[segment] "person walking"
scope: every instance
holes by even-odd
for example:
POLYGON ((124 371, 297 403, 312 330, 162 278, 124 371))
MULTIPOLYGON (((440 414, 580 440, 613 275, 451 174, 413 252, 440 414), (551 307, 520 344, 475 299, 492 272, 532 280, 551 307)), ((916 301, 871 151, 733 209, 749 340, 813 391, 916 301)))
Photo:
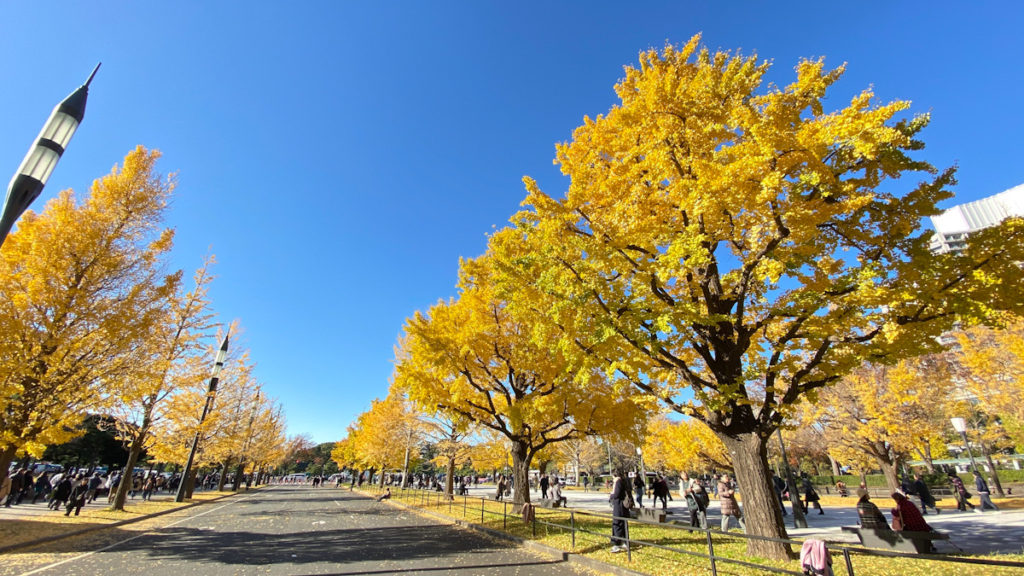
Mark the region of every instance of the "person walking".
POLYGON ((51 500, 48 506, 51 510, 58 510, 64 506, 70 495, 73 487, 72 478, 70 474, 64 474, 53 490, 51 500))
POLYGON ((788 513, 786 509, 783 494, 786 490, 786 483, 776 472, 772 477, 773 486, 777 496, 780 506, 781 512, 783 516, 788 516, 788 513))
POLYGON ((721 511, 721 532, 727 532, 730 524, 730 518, 735 518, 740 528, 745 532, 745 524, 740 506, 735 497, 735 491, 732 485, 731 479, 728 474, 723 474, 718 485, 718 493, 720 501, 721 511))
POLYGON ((657 502, 660 500, 663 506, 663 510, 667 510, 667 502, 671 497, 669 488, 666 479, 660 474, 658 474, 652 484, 652 490, 654 502, 654 507, 656 507, 657 502))
POLYGON ((582 479, 584 490, 585 493, 589 492, 589 488, 590 480, 589 475, 584 475, 582 479))
POLYGON ((23 467, 16 471, 13 475, 9 475, 10 482, 9 487, 9 491, 4 506, 9 508, 12 504, 16 504, 20 503, 22 492, 25 485, 25 479, 28 474, 27 469, 23 467))
POLYGON ((926 484, 919 473, 915 473, 912 485, 914 492, 918 497, 921 504, 921 511, 923 515, 927 515, 928 508, 931 508, 938 515, 940 512, 936 505, 936 501, 926 484))
POLYGON ((89 491, 88 484, 83 474, 78 474, 75 478, 69 497, 68 501, 65 507, 66 509, 65 516, 70 516, 71 510, 75 511, 75 516, 78 516, 81 510, 86 503, 86 496, 89 491))
POLYGON ((968 507, 973 511, 979 512, 972 503, 969 502, 970 494, 967 490, 963 482, 956 473, 951 471, 948 475, 951 484, 953 488, 953 493, 957 503, 958 511, 965 511, 968 507))
POLYGON ((150 474, 146 479, 142 487, 142 501, 148 501, 151 497, 156 488, 156 474, 150 474))
POLYGON ((988 485, 985 480, 976 468, 973 472, 976 490, 980 499, 979 507, 981 511, 988 509, 999 511, 998 507, 992 502, 988 485))
POLYGON ((682 472, 680 479, 680 487, 687 505, 690 515, 690 526, 703 529, 707 529, 706 511, 709 499, 706 490, 700 482, 696 479, 691 479, 686 472, 682 472))
POLYGON ((539 484, 541 492, 541 499, 548 499, 549 479, 546 474, 542 474, 539 481, 539 484))
POLYGON ((626 539, 626 518, 629 513, 626 500, 631 499, 629 492, 630 489, 621 470, 617 469, 613 473, 613 482, 609 500, 612 506, 613 515, 612 524, 611 553, 619 553, 627 550, 626 539))
POLYGON ((92 502, 96 500, 100 487, 104 482, 100 475, 100 472, 96 471, 87 481, 87 489, 88 491, 86 497, 88 502, 92 502))
POLYGON ((49 474, 44 471, 35 480, 33 486, 33 493, 32 504, 34 504, 41 498, 45 501, 51 489, 49 474))
POLYGON ((498 479, 497 484, 497 492, 495 498, 496 501, 502 501, 503 496, 506 489, 505 479, 504 475, 500 475, 498 479))
POLYGON ((803 509, 805 514, 809 512, 809 509, 812 503, 815 508, 819 513, 819 515, 824 514, 824 512, 820 504, 820 498, 809 478, 806 475, 803 479, 804 501, 803 509))
POLYGON ((635 494, 635 502, 639 508, 643 508, 643 498, 646 488, 645 482, 639 469, 634 476, 633 481, 633 486, 635 494))

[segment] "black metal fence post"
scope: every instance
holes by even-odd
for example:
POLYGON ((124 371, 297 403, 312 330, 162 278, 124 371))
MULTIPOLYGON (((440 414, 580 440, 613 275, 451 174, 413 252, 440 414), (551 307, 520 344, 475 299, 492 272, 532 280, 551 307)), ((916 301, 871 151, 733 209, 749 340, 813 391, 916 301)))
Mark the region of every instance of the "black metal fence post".
POLYGON ((848 576, 854 576, 854 571, 850 554, 848 549, 844 547, 843 552, 845 563, 847 568, 848 576))
POLYGON ((484 511, 485 499, 481 498, 480 519, 481 525, 483 525, 484 521, 484 511))
MULTIPOLYGON (((631 545, 630 538, 629 521, 624 519, 626 543, 627 559, 628 562, 631 562, 631 545)), ((627 515, 630 513, 626 510, 627 515)))
POLYGON ((708 549, 708 554, 710 561, 712 576, 717 576, 717 571, 716 560, 714 554, 714 550, 712 537, 710 529, 706 529, 705 532, 707 541, 708 549))
POLYGON ((575 530, 574 512, 570 512, 570 518, 571 540, 571 544, 573 549, 575 549, 576 541, 575 536, 576 528, 575 530))
POLYGON ((503 502, 503 529, 507 531, 507 502, 503 502))

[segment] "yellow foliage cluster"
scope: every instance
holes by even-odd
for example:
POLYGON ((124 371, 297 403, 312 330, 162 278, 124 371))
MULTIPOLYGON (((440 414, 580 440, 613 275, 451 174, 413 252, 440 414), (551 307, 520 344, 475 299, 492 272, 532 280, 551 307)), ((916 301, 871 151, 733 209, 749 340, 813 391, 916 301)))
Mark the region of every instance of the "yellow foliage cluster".
POLYGON ((81 203, 69 189, 47 203, 42 213, 26 212, 0 254, 0 393, 0 475, 6 475, 7 465, 17 453, 40 457, 47 445, 66 441, 85 412, 101 412, 117 399, 120 385, 134 374, 135 366, 144 361, 145 344, 166 297, 176 289, 181 274, 163 275, 160 265, 172 245, 173 231, 160 228, 162 214, 173 187, 173 180, 160 178, 153 169, 160 153, 139 147, 125 158, 125 164, 93 183, 91 194, 81 203))
MULTIPOLYGON (((47 446, 65 441, 81 431, 76 426, 87 413, 102 414, 116 421, 119 435, 131 445, 130 467, 143 448, 166 455, 164 461, 183 463, 186 443, 196 431, 197 408, 202 406, 209 357, 201 342, 213 326, 207 296, 209 257, 195 276, 195 289, 185 293, 181 272, 164 273, 174 233, 161 222, 175 185, 174 176, 163 176, 155 169, 160 153, 139 146, 107 175, 94 181, 89 195, 80 201, 70 189, 62 192, 39 213, 27 211, 0 251, 0 406, 0 480, 6 474, 9 463, 17 456, 41 457, 47 446)), ((269 451, 280 445, 280 409, 265 406, 251 413, 278 412, 276 424, 260 417, 248 432, 232 431, 235 437, 245 436, 269 451)), ((232 370, 225 371, 230 397, 232 370)), ((220 416, 215 413, 209 422, 212 427, 220 416)))
POLYGON ((705 424, 695 419, 673 421, 666 417, 661 416, 652 420, 648 427, 643 449, 644 458, 649 468, 675 472, 701 473, 715 471, 729 470, 733 468, 731 458, 724 444, 705 424))
POLYGON ((510 314, 505 303, 494 294, 490 258, 462 261, 459 298, 436 304, 426 314, 418 313, 408 321, 395 372, 395 384, 424 411, 445 413, 476 424, 509 440, 515 466, 525 481, 525 470, 539 451, 550 445, 596 434, 629 434, 642 414, 623 389, 614 387, 599 370, 574 370, 558 349, 557 341, 538 342, 538 335, 510 314))
POLYGON ((360 415, 355 423, 349 427, 347 437, 336 444, 331 457, 341 467, 374 468, 381 471, 403 469, 407 458, 414 462, 419 456, 418 447, 423 444, 425 428, 413 406, 401 394, 391 393, 384 400, 376 399, 372 402, 370 409, 360 415))
MULTIPOLYGON (((957 334, 958 349, 957 358, 964 369, 957 374, 968 396, 976 402, 976 408, 985 413, 1000 420, 1002 429, 1008 434, 1018 451, 1024 450, 1024 405, 1021 401, 1024 396, 1024 319, 1016 317, 1008 319, 1003 327, 994 329, 981 326, 972 327, 957 334)), ((969 414, 959 412, 960 417, 969 414)))

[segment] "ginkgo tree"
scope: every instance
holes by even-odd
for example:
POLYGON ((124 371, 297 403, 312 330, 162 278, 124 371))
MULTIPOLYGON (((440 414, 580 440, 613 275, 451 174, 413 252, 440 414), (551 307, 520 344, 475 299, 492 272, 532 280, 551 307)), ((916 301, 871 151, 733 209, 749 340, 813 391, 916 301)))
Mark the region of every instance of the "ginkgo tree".
MULTIPOLYGON (((445 495, 451 499, 454 495, 454 482, 456 467, 469 462, 472 447, 468 441, 475 431, 475 426, 469 421, 460 415, 439 411, 432 414, 422 414, 419 419, 422 425, 425 441, 433 445, 436 455, 432 463, 445 470, 445 495)), ((403 478, 407 479, 409 467, 407 463, 403 478)))
POLYGON ((955 335, 958 345, 956 352, 958 363, 962 368, 957 374, 959 381, 968 395, 975 400, 979 409, 1000 420, 1002 427, 1013 442, 1018 452, 1024 451, 1024 396, 1024 317, 1009 318, 1006 326, 1001 329, 991 329, 980 326, 961 331, 955 335))
MULTIPOLYGON (((563 335, 555 350, 576 365, 597 368, 678 412, 704 422, 728 448, 743 493, 747 531, 754 535, 780 538, 786 535, 767 462, 766 444, 797 403, 869 360, 888 362, 936 349, 936 336, 961 321, 990 320, 995 309, 1020 309, 1024 221, 1015 218, 970 237, 970 248, 959 254, 931 255, 921 220, 939 212, 935 204, 951 196, 953 169, 939 171, 917 156, 928 116, 907 117, 908 101, 878 103, 870 89, 856 94, 844 108, 826 110, 828 92, 846 68, 827 69, 823 60, 801 60, 789 86, 765 85, 770 61, 702 48, 697 36, 683 46, 646 51, 615 87, 620 103, 596 118, 585 118, 570 142, 556 146, 556 162, 570 181, 563 197, 550 196, 528 177, 525 208, 489 242, 500 274, 500 293, 512 313, 547 318, 530 332, 541 345, 563 335)), ((748 552, 778 559, 792 553, 788 546, 765 540, 750 540, 748 552)))
POLYGON ((555 446, 555 456, 557 461, 563 469, 572 470, 576 477, 576 483, 580 483, 583 475, 594 477, 605 462, 605 448, 600 443, 597 437, 591 436, 585 436, 560 443, 555 446))
POLYGON ((860 453, 869 457, 882 472, 891 491, 899 490, 901 485, 897 473, 900 462, 916 452, 920 455, 935 438, 941 438, 949 422, 940 416, 944 413, 944 405, 953 387, 949 373, 945 372, 938 356, 903 361, 894 366, 867 365, 846 376, 838 383, 822 391, 815 406, 810 407, 810 419, 821 423, 826 445, 837 460, 861 461, 864 457, 850 453, 860 453))
MULTIPOLYGON (((152 426, 164 417, 164 402, 185 382, 203 381, 202 376, 194 371, 196 364, 187 360, 205 352, 200 339, 213 327, 208 292, 212 277, 208 271, 213 259, 208 258, 193 276, 194 288, 185 293, 180 283, 159 309, 160 315, 150 330, 140 354, 142 360, 135 367, 137 372, 117 386, 116 396, 108 414, 114 419, 118 434, 128 446, 129 454, 124 470, 133 470, 142 452, 154 443, 150 431, 152 426)), ((121 482, 110 507, 117 510, 123 510, 131 482, 121 482)))
POLYGON ((422 423, 418 421, 419 414, 407 400, 397 391, 393 390, 386 398, 372 400, 370 409, 360 414, 354 424, 350 427, 346 442, 357 465, 364 470, 379 470, 382 484, 386 470, 401 469, 407 477, 410 458, 416 455, 416 449, 423 444, 424 434, 422 423))
POLYGON ((417 312, 407 323, 395 370, 395 384, 425 411, 441 411, 487 428, 509 440, 513 466, 514 503, 529 503, 528 472, 533 458, 546 447, 586 435, 627 433, 641 427, 643 415, 624 389, 614 387, 600 370, 572 370, 565 357, 553 348, 553 341, 540 346, 533 340, 529 326, 515 321, 492 291, 490 260, 486 255, 475 260, 464 260, 460 267, 459 298, 436 304, 425 314, 417 312))
POLYGON ((87 412, 102 413, 117 394, 109 394, 135 373, 151 329, 161 320, 162 306, 180 283, 180 273, 164 274, 164 260, 172 245, 173 232, 161 224, 174 184, 173 178, 162 176, 155 168, 159 153, 139 146, 107 175, 94 181, 89 195, 81 201, 68 189, 49 202, 41 213, 26 212, 0 253, 0 482, 7 476, 9 465, 18 454, 40 458, 47 445, 63 442, 76 434, 76 426, 87 412))

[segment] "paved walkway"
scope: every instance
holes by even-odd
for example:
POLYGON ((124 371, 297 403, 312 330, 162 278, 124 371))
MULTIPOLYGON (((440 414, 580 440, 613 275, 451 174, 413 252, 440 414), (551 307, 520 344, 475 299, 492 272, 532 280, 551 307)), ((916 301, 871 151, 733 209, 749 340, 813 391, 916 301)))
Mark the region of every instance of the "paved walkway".
POLYGON ((231 498, 219 504, 191 509, 188 514, 174 517, 147 532, 110 529, 86 538, 58 541, 32 549, 5 554, 0 565, 0 576, 40 574, 93 576, 97 574, 180 576, 187 574, 277 575, 417 575, 512 576, 531 575, 576 576, 582 573, 566 562, 534 554, 509 542, 495 540, 473 531, 457 528, 351 492, 300 486, 275 486, 231 498))

